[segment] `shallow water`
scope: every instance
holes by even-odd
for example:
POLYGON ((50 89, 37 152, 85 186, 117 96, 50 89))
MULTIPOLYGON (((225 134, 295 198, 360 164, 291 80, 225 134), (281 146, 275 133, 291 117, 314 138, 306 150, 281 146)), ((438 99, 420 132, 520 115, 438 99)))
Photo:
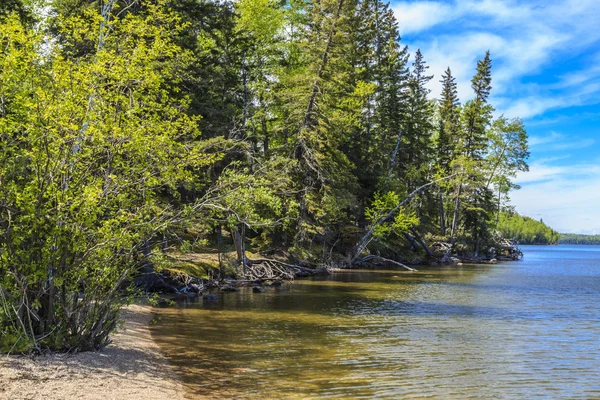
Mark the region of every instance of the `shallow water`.
POLYGON ((181 374, 190 398, 455 398, 600 398, 600 322, 599 318, 600 268, 600 246, 523 246, 525 261, 482 266, 426 267, 415 273, 399 270, 366 270, 337 273, 328 277, 297 281, 293 284, 255 294, 249 290, 219 295, 217 302, 197 302, 159 311, 160 320, 153 328, 153 336, 181 374))

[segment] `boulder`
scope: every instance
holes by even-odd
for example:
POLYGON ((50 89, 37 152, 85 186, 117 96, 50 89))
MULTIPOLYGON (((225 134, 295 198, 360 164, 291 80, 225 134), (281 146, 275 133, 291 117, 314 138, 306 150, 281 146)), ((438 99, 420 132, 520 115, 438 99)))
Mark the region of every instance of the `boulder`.
POLYGON ((207 301, 216 301, 218 298, 219 297, 215 294, 207 294, 203 296, 203 299, 207 301))
POLYGON ((315 275, 326 276, 330 274, 329 270, 327 267, 323 266, 315 269, 315 275))

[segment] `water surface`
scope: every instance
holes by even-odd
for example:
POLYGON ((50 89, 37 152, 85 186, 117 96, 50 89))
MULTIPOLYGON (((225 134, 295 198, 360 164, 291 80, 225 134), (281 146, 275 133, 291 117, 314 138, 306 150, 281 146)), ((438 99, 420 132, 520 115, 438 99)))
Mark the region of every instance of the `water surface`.
POLYGON ((600 246, 523 246, 525 261, 481 266, 425 267, 414 273, 401 270, 356 270, 337 273, 328 277, 303 280, 278 288, 267 288, 266 293, 253 293, 249 290, 219 295, 219 300, 211 303, 200 301, 160 311, 161 320, 152 328, 154 337, 181 374, 190 398, 452 398, 600 398, 600 329, 598 300, 600 289, 600 246))

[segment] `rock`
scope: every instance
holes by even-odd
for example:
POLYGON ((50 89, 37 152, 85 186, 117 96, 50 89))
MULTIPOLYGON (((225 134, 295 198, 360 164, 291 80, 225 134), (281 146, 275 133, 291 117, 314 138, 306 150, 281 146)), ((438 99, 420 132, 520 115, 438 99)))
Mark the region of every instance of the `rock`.
POLYGON ((152 272, 150 273, 145 273, 139 276, 135 279, 134 283, 136 287, 145 291, 146 292, 175 293, 176 291, 177 282, 173 281, 169 275, 152 272))
POLYGON ((210 280, 204 284, 205 289, 211 289, 218 288, 218 284, 214 281, 212 280, 210 280))
POLYGON ((330 273, 328 268, 324 266, 323 266, 315 269, 315 273, 316 275, 325 276, 329 275, 330 273))
POLYGON ((203 299, 207 301, 216 301, 218 298, 219 297, 215 294, 207 294, 203 296, 203 299))
POLYGON ((240 290, 236 287, 231 285, 225 285, 220 288, 220 291, 225 292, 236 292, 240 290))
POLYGON ((253 286, 252 289, 253 293, 260 293, 264 292, 264 288, 263 288, 259 286, 253 286))
POLYGON ((271 286, 278 287, 282 286, 282 281, 278 280, 274 280, 273 282, 272 280, 271 286))
POLYGON ((189 285, 188 286, 188 291, 191 292, 198 293, 202 293, 203 289, 201 286, 193 283, 189 285))

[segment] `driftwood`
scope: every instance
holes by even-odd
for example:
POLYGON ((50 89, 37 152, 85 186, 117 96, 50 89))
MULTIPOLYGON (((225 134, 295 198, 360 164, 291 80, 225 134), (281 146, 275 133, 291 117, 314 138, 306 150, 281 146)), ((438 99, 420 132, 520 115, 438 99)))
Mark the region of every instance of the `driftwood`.
POLYGON ((390 263, 401 267, 413 272, 417 271, 417 270, 407 266, 397 261, 385 258, 380 256, 374 255, 369 255, 359 260, 354 262, 354 264, 361 264, 370 261, 378 261, 384 263, 390 263))
POLYGON ((290 264, 272 259, 260 258, 262 259, 248 259, 248 265, 246 271, 246 275, 249 279, 258 280, 292 280, 298 276, 311 276, 316 274, 315 269, 308 268, 293 264, 290 264))

